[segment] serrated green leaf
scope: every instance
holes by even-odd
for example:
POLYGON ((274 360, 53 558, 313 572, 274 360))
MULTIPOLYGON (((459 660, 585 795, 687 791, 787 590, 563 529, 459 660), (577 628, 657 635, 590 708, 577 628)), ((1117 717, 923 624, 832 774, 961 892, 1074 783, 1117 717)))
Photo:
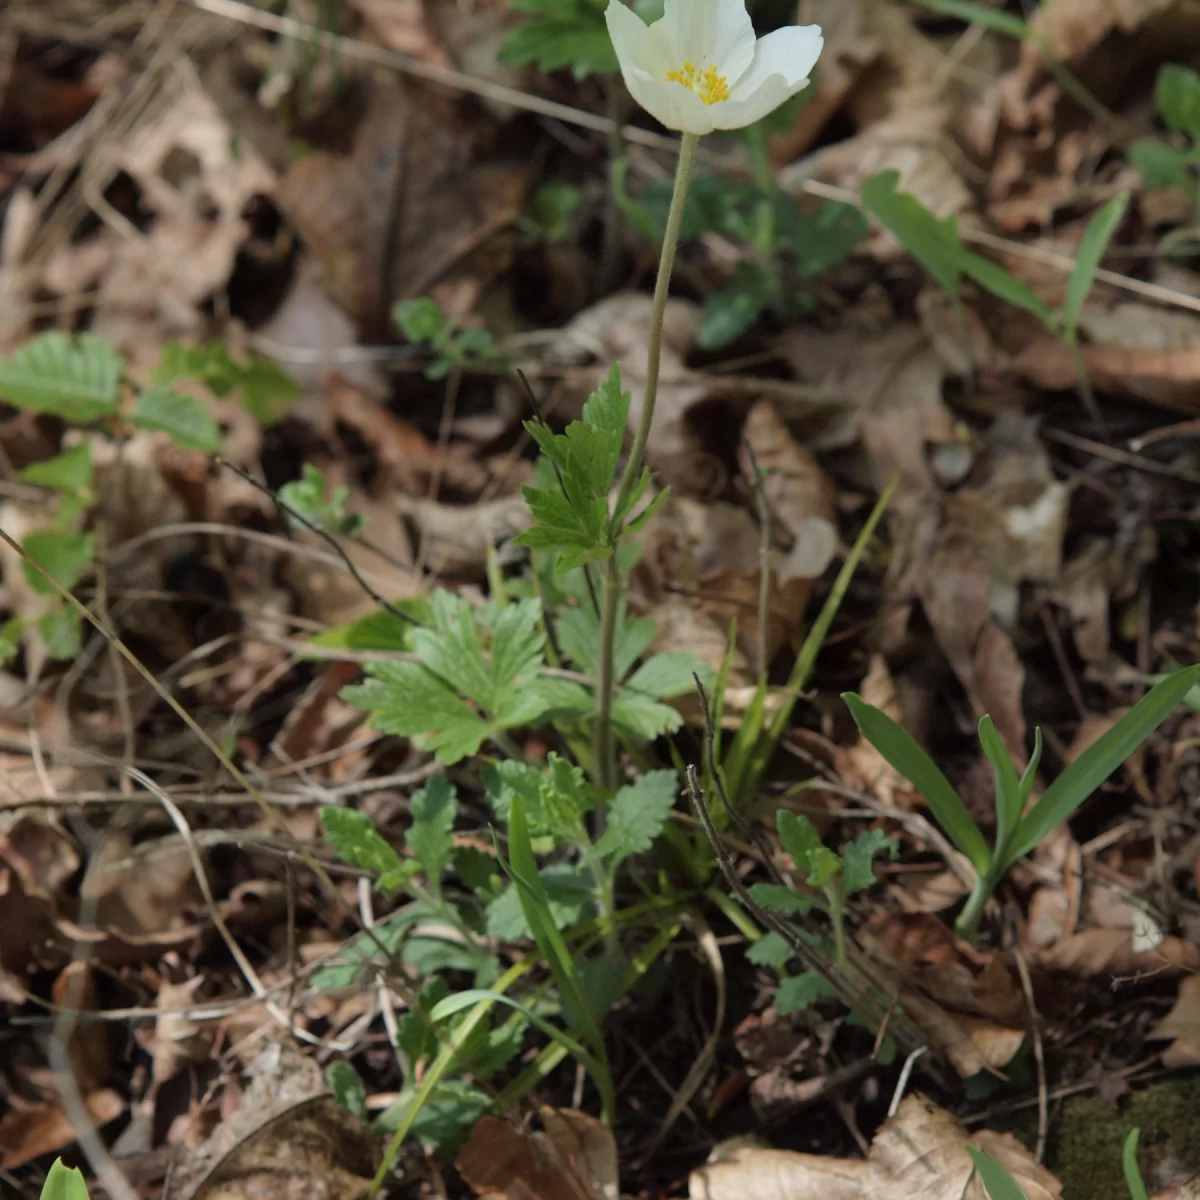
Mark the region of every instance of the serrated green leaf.
POLYGON ((401 868, 400 856, 379 833, 370 817, 358 810, 338 807, 322 807, 320 811, 321 824, 336 854, 341 861, 381 875, 397 871, 401 868))
MULTIPOLYGON (((378 610, 347 624, 330 628, 309 640, 312 646, 361 651, 406 651, 410 649, 409 635, 414 626, 386 610, 378 610)), ((402 611, 409 612, 419 621, 421 606, 410 601, 402 601, 396 605, 402 611)))
POLYGON ((798 894, 789 888, 779 884, 757 883, 748 889, 753 900, 769 912, 776 912, 788 915, 803 915, 809 913, 817 901, 812 897, 798 894))
POLYGON ((705 301, 702 321, 696 336, 697 345, 704 349, 715 350, 729 346, 748 331, 757 323, 765 308, 765 299, 761 292, 748 289, 738 283, 730 287, 710 294, 705 301))
POLYGON ((813 824, 806 816, 794 813, 786 809, 781 809, 776 816, 777 829, 784 849, 791 857, 797 869, 807 874, 811 870, 810 859, 823 847, 820 835, 813 824))
POLYGON ((407 1010, 400 1018, 397 1025, 397 1048, 406 1058, 413 1067, 436 1054, 439 1044, 436 1025, 430 1014, 437 1005, 449 995, 449 986, 441 976, 432 975, 418 993, 416 1008, 407 1010))
POLYGON ((544 661, 545 634, 540 626, 541 606, 537 600, 530 599, 506 606, 496 622, 492 637, 491 654, 491 679, 492 695, 496 698, 491 707, 498 707, 500 699, 506 692, 512 692, 528 683, 544 661))
POLYGON ((1031 851, 1056 827, 1070 816, 1164 721, 1200 679, 1199 664, 1176 672, 1152 688, 1129 712, 1066 767, 1047 789, 1018 825, 1004 865, 1011 864, 1031 851))
POLYGON ((603 435, 604 456, 595 465, 594 481, 602 491, 612 486, 626 432, 631 396, 630 392, 623 390, 620 366, 615 364, 606 378, 585 402, 582 412, 583 422, 603 435))
POLYGON ((134 425, 145 430, 166 432, 179 446, 210 454, 218 452, 221 446, 221 430, 205 404, 195 398, 165 388, 151 388, 139 393, 129 417, 134 425))
MULTIPOLYGON (((567 929, 579 923, 593 907, 595 882, 590 873, 573 864, 560 863, 549 865, 538 872, 545 894, 549 916, 558 930, 567 929)), ((486 907, 486 928, 489 936, 508 942, 533 937, 532 931, 521 901, 519 887, 511 885, 486 907)))
POLYGON ((17 478, 21 481, 32 485, 56 489, 71 493, 78 493, 89 487, 94 475, 90 443, 82 442, 56 456, 30 465, 17 472, 17 478))
POLYGON ((1096 274, 1111 240, 1124 217, 1130 197, 1128 193, 1121 193, 1103 206, 1090 221, 1081 240, 1074 269, 1069 279, 1061 316, 1064 331, 1069 338, 1074 336, 1083 306, 1092 288, 1096 274))
POLYGON ((810 853, 808 860, 809 868, 807 883, 811 886, 825 891, 831 888, 841 871, 842 861, 836 853, 822 845, 810 853))
POLYGON ((916 196, 898 191, 899 171, 889 170, 869 178, 861 187, 862 202, 922 265, 952 299, 958 298, 963 250, 956 223, 952 217, 938 219, 916 196))
POLYGON ((861 733, 889 764, 911 783, 926 800, 935 818, 954 843, 967 857, 980 875, 985 875, 991 863, 991 854, 979 829, 960 798, 943 773, 909 733, 881 710, 865 702, 853 692, 842 694, 861 733))
POLYGON ((432 598, 435 602, 433 613, 436 629, 415 629, 411 636, 413 650, 427 668, 457 692, 489 710, 494 706, 495 694, 492 671, 486 662, 469 603, 463 598, 440 591, 432 598))
MULTIPOLYGON (((34 531, 26 535, 22 545, 27 554, 64 590, 72 590, 92 565, 95 551, 95 534, 64 530, 48 529, 34 531)), ((23 562, 24 573, 31 588, 40 595, 53 596, 59 593, 31 563, 23 562)))
POLYGON ((69 422, 84 423, 116 413, 119 380, 125 368, 125 360, 102 338, 87 333, 72 337, 60 331, 51 331, 39 335, 14 352, 7 361, 0 360, 0 397, 22 407, 56 415, 69 422))
POLYGON ((991 1200, 1026 1200, 1025 1193, 1009 1171, 1005 1167, 971 1144, 966 1144, 965 1148, 991 1200))
POLYGON ((564 17, 546 16, 523 23, 511 31, 502 46, 499 55, 501 61, 520 65, 534 62, 544 73, 570 67, 578 80, 594 73, 607 74, 618 70, 617 58, 602 18, 589 20, 583 12, 564 17))
POLYGON ((344 1060, 331 1064, 326 1070, 325 1076, 334 1099, 338 1106, 364 1122, 368 1119, 365 1086, 352 1065, 344 1060))
POLYGON ((437 893, 441 875, 453 853, 453 826, 457 810, 457 791, 443 773, 431 778, 426 786, 413 794, 410 803, 412 823, 406 835, 406 842, 421 864, 430 887, 437 893))
MULTIPOLYGON (((411 1119, 408 1131, 428 1152, 440 1155, 448 1154, 464 1141, 479 1119, 491 1105, 490 1097, 475 1085, 462 1080, 450 1080, 437 1083, 411 1119)), ((416 1103, 417 1089, 406 1087, 392 1104, 375 1120, 374 1129, 385 1132, 395 1131, 410 1118, 410 1108, 416 1103)))
POLYGON ((844 848, 842 855, 842 894, 847 895, 872 887, 877 882, 872 861, 880 854, 886 853, 892 860, 898 856, 897 842, 881 830, 873 829, 861 834, 844 848))
POLYGON ((539 789, 540 808, 550 833, 557 841, 578 844, 588 839, 583 827, 583 817, 593 808, 593 796, 582 770, 554 752, 548 756, 546 769, 542 773, 539 789))
POLYGON ((613 702, 612 719, 615 726, 636 740, 643 741, 651 740, 681 727, 682 718, 677 710, 643 693, 624 688, 617 692, 613 702))
POLYGON ((667 822, 679 789, 678 780, 674 771, 661 770, 647 773, 635 783, 621 788, 607 812, 607 826, 595 849, 600 857, 609 859, 610 868, 630 856, 649 850, 667 822))
POLYGON ((699 675, 705 687, 711 686, 713 670, 691 652, 673 651, 658 654, 647 660, 637 669, 624 686, 657 697, 674 697, 692 692, 695 688, 694 673, 699 675))
POLYGON ((83 1174, 79 1169, 66 1167, 59 1157, 52 1165, 48 1173, 41 1192, 41 1200, 89 1200, 89 1194, 83 1174))
POLYGON ((770 931, 748 947, 746 951, 746 959, 754 965, 770 967, 781 971, 790 960, 793 953, 791 948, 780 934, 770 931))
POLYGON ((568 680, 546 677, 535 677, 525 681, 518 687, 506 690, 502 695, 494 715, 496 725, 501 728, 513 728, 537 724, 554 716, 587 714, 593 710, 594 704, 592 693, 581 685, 568 680))
POLYGON ((461 700, 452 688, 424 667, 414 663, 377 663, 370 666, 370 678, 363 684, 342 689, 340 696, 348 703, 371 713, 371 725, 382 732, 421 739, 422 744, 435 751, 439 762, 452 765, 476 753, 491 731, 487 722, 473 709, 461 700))
POLYGON ((782 1015, 804 1010, 821 1000, 838 995, 835 988, 821 975, 813 970, 797 976, 791 976, 782 980, 776 996, 775 1006, 782 1015))
POLYGON ((1181 64, 1169 63, 1161 68, 1157 79, 1155 96, 1158 110, 1166 123, 1176 131, 1186 134, 1195 140, 1200 141, 1200 73, 1181 64))

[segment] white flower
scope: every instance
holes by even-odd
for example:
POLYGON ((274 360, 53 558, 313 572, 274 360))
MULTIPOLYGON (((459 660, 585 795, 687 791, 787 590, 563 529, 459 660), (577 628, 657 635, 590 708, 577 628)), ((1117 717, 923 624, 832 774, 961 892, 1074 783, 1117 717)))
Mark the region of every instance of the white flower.
POLYGON ((785 27, 757 40, 743 0, 665 0, 664 18, 648 26, 620 0, 611 0, 606 11, 607 24, 627 88, 636 101, 667 128, 698 135, 744 127, 761 119, 803 88, 823 48, 820 26, 785 27))

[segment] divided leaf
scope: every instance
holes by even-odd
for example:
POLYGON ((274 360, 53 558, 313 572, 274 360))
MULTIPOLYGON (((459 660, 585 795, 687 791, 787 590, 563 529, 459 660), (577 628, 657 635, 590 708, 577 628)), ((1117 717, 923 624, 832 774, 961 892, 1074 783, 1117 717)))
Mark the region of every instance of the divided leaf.
POLYGON ((822 975, 814 971, 809 971, 797 976, 790 976, 783 979, 778 990, 775 1003, 780 1014, 784 1015, 807 1009, 820 1000, 837 996, 836 990, 822 975))
POLYGON ((370 817, 359 810, 339 807, 322 807, 320 811, 321 824, 336 854, 341 861, 376 873, 381 876, 397 871, 401 868, 401 858, 394 849, 379 833, 370 817))
POLYGON ((453 826, 457 810, 457 792, 443 773, 431 777, 427 785, 413 794, 411 801, 412 824, 406 836, 406 842, 421 864, 430 887, 436 892, 439 888, 441 875, 453 853, 453 826))
POLYGON ((872 862, 879 854, 886 854, 893 860, 898 857, 898 845, 895 839, 887 836, 882 830, 872 829, 860 835, 846 846, 842 853, 842 893, 846 895, 872 887, 877 882, 872 862))
POLYGON ((607 827, 596 846, 596 854, 609 859, 611 868, 627 857, 649 850, 669 818, 678 790, 678 781, 674 771, 661 770, 647 773, 633 784, 621 788, 607 812, 607 827))

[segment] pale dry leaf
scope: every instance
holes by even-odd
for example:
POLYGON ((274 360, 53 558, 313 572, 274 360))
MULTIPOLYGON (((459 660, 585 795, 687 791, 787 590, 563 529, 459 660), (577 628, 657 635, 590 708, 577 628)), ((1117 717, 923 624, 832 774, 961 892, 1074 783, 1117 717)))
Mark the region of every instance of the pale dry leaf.
MULTIPOLYGON (((0 1168, 11 1172, 36 1159, 62 1150, 76 1142, 76 1129, 60 1103, 56 1101, 49 1105, 30 1109, 11 1109, 0 1122, 0 1168)), ((94 1125, 99 1128, 116 1119, 125 1108, 125 1102, 117 1092, 111 1089, 100 1089, 83 1095, 84 1105, 94 1125)))
POLYGON ((157 1085, 174 1076, 183 1065, 204 1060, 212 1043, 211 1027, 192 1018, 187 1011, 196 1004, 196 994, 204 982, 204 976, 196 976, 179 984, 165 982, 160 986, 155 1002, 157 1014, 149 1047, 152 1058, 152 1078, 157 1085))
POLYGON ((740 1145, 718 1150, 709 1164, 693 1172, 689 1180, 689 1200, 799 1200, 810 1197, 826 1200, 987 1200, 987 1193, 975 1172, 966 1147, 969 1141, 1002 1163, 1015 1178, 1029 1200, 1060 1200, 1062 1187, 1013 1136, 986 1131, 972 1134, 953 1116, 916 1092, 905 1098, 896 1114, 878 1130, 866 1161, 842 1159, 740 1145))
MULTIPOLYGON (((891 765, 861 732, 856 742, 850 747, 838 747, 836 751, 837 772, 848 785, 871 793, 884 804, 905 808, 919 807, 924 803, 903 775, 891 765)), ((870 657, 867 673, 858 689, 863 700, 881 710, 898 723, 904 725, 905 720, 891 674, 883 655, 875 654, 870 657)))
POLYGON ((1162 974, 1178 971, 1200 972, 1200 945, 1169 935, 1155 949, 1140 952, 1134 951, 1132 929, 1086 929, 1061 939, 1038 956, 1040 963, 1084 977, 1106 974, 1123 976, 1144 973, 1162 974))
POLYGON ((1191 974, 1180 983, 1176 1001, 1170 1012, 1155 1027, 1149 1036, 1154 1039, 1171 1040, 1172 1044, 1164 1051, 1164 1061, 1169 1067, 1200 1066, 1200 974, 1191 974))

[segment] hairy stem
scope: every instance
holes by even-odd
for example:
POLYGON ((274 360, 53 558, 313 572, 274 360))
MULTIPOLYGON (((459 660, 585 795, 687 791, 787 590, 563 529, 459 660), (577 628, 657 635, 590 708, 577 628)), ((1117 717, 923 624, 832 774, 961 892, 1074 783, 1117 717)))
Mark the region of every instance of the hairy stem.
MULTIPOLYGON (((638 427, 620 484, 614 513, 619 514, 639 479, 653 419, 659 379, 664 316, 681 228, 694 154, 698 139, 697 135, 683 134, 679 158, 653 299, 644 396, 638 427)), ((599 640, 596 673, 596 717, 594 735, 595 779, 600 788, 610 789, 616 785, 616 768, 612 724, 612 708, 615 686, 613 653, 622 582, 615 551, 622 532, 615 520, 608 530, 612 553, 606 565, 602 587, 599 640)))

